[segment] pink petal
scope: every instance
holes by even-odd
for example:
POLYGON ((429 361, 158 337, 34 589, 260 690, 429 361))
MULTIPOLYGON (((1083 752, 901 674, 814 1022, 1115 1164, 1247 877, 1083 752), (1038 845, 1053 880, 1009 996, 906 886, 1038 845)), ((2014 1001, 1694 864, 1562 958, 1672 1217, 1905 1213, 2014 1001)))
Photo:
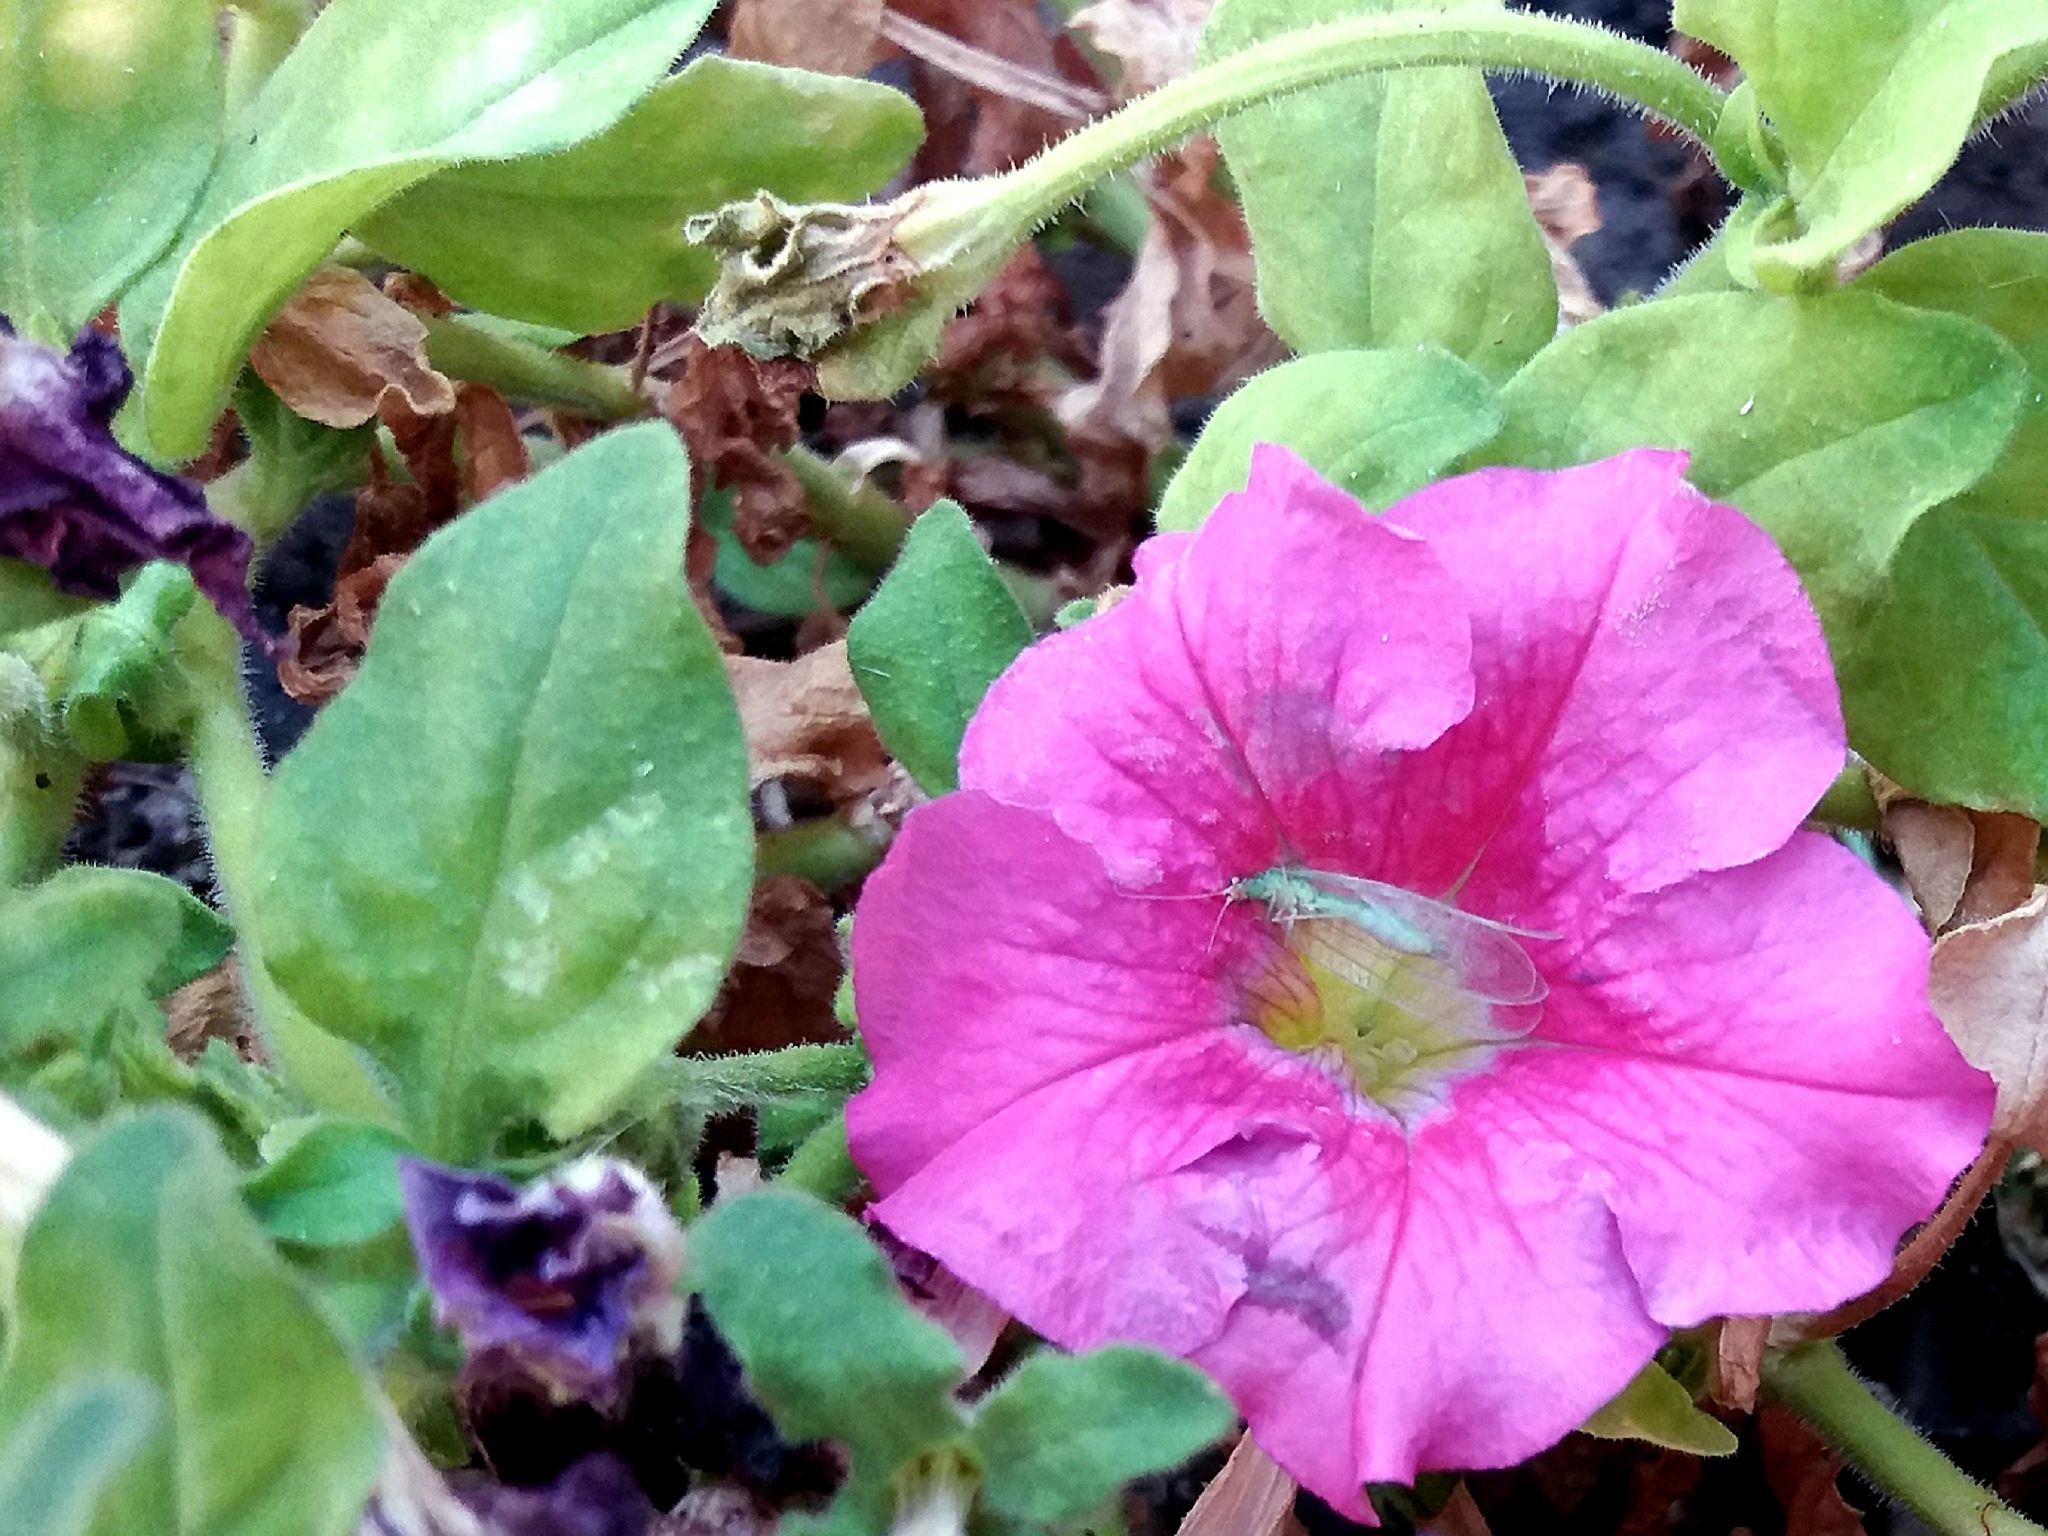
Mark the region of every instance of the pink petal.
POLYGON ((1451 887, 1485 851, 1460 903, 1538 929, 1568 929, 1619 889, 1651 890, 1696 872, 1748 863, 1781 845, 1844 763, 1843 724, 1825 640, 1796 576, 1765 532, 1739 512, 1707 501, 1683 481, 1684 456, 1646 449, 1568 471, 1491 470, 1439 483, 1399 503, 1386 516, 1421 533, 1458 583, 1472 615, 1477 700, 1469 717, 1430 749, 1389 766, 1376 814, 1353 823, 1352 871, 1435 894, 1451 887))
POLYGON ((962 753, 961 785, 1053 814, 1066 830, 1095 848, 1129 889, 1218 890, 1229 880, 1312 850, 1303 841, 1348 807, 1323 808, 1306 824, 1290 793, 1299 785, 1340 783, 1384 751, 1425 746, 1465 713, 1471 702, 1468 639, 1458 595, 1425 545, 1363 511, 1283 449, 1256 452, 1248 491, 1225 499, 1196 535, 1147 550, 1133 594, 1108 612, 1033 647, 995 684, 970 728, 962 753))
POLYGON ((1984 1142, 1993 1094, 1988 1080, 1963 1060, 1927 1005, 1927 940, 1906 906, 1850 853, 1817 834, 1800 834, 1771 858, 1618 903, 1597 932, 1544 956, 1551 991, 1532 1047, 1502 1054, 1490 1079, 1471 1083, 1455 1105, 1461 1119, 1489 1102, 1495 1115, 1516 1115, 1532 1145, 1555 1139, 1594 1163, 1651 1313, 1679 1327, 1713 1316, 1827 1308, 1867 1291, 1886 1276, 1903 1232, 1929 1215, 1984 1142))

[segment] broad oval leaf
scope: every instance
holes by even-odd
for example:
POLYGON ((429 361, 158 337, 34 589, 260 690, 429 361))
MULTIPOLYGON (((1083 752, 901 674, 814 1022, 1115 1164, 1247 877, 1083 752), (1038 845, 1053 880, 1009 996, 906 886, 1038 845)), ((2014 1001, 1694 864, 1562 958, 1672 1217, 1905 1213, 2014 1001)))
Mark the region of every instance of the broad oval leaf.
POLYGON ((360 673, 279 768, 259 836, 263 896, 254 917, 271 975, 318 1026, 362 1046, 390 1072, 418 1147, 443 1161, 476 1162, 515 1124, 537 1120, 559 1138, 585 1130, 690 1027, 713 997, 749 905, 753 839, 744 748, 723 665, 682 578, 690 466, 671 429, 652 423, 611 433, 484 503, 430 539, 392 582, 360 673))
POLYGON ((52 343, 68 340, 170 242, 206 177, 220 144, 221 74, 215 0, 0 0, 0 138, 9 148, 0 163, 0 308, 24 334, 52 343))
POLYGON ((89 1536, 99 1502, 113 1476, 140 1452, 161 1411, 162 1396, 137 1374, 118 1371, 96 1376, 83 1374, 46 1393, 0 1445, 0 1528, 13 1536, 89 1536))
POLYGON ((1294 359, 1255 377, 1221 402, 1162 497, 1156 520, 1162 530, 1192 529, 1201 523, 1225 495, 1244 489, 1255 442, 1282 443, 1368 506, 1383 507, 1423 485, 1450 464, 1483 446, 1498 432, 1504 419, 1498 396, 1474 368, 1435 348, 1332 352, 1294 359))
POLYGON ((850 667, 885 744, 929 794, 942 794, 957 787, 958 753, 967 724, 993 681, 1033 639, 1030 622, 980 545, 964 512, 954 503, 942 502, 921 515, 911 527, 900 557, 869 602, 852 618, 847 637, 850 667))
POLYGON ((224 146, 177 247, 144 278, 123 308, 124 337, 132 349, 149 351, 140 395, 143 429, 154 453, 174 461, 199 452, 254 337, 346 230, 387 199, 452 165, 563 150, 605 130, 662 79, 712 7, 712 0, 412 0, 399 27, 386 0, 333 0, 246 108, 230 122, 224 146))
POLYGON ((162 1411, 136 1454, 110 1478, 87 1530, 93 1536, 347 1536, 384 1459, 384 1431, 368 1384, 301 1285, 240 1207, 233 1169, 206 1126, 183 1111, 155 1110, 116 1122, 81 1148, 33 1219, 23 1241, 10 1321, 10 1353, 0 1379, 0 1442, 20 1432, 59 1395, 112 1373, 131 1374, 157 1390, 162 1411))
POLYGON ((1777 130, 1788 159, 1796 226, 1787 237, 1759 241, 1750 256, 1758 276, 1777 287, 1826 270, 1857 240, 1918 199, 1953 161, 1973 127, 1987 82, 2004 60, 2048 43, 2048 8, 2034 0, 1770 0, 1677 0, 1675 28, 1714 45, 1738 61, 1777 130))
MULTIPOLYGON (((1217 136, 1238 186, 1253 240, 1261 309, 1275 330, 1298 351, 1428 344, 1462 357, 1489 378, 1504 379, 1551 338, 1557 326, 1557 293, 1544 243, 1480 71, 1443 68, 1362 77, 1284 98, 1220 123, 1217 136)), ((1218 0, 1202 37, 1202 55, 1212 60, 1267 37, 1328 20, 1407 9, 1448 9, 1451 0, 1218 0)))
POLYGON ((632 325, 657 299, 696 301, 709 288, 715 266, 708 252, 683 241, 683 220, 765 188, 793 201, 846 201, 871 193, 899 170, 922 139, 922 117, 908 96, 871 83, 707 55, 666 81, 609 130, 559 155, 463 166, 436 174, 369 215, 356 232, 385 255, 428 276, 455 299, 480 309, 589 334, 632 325))

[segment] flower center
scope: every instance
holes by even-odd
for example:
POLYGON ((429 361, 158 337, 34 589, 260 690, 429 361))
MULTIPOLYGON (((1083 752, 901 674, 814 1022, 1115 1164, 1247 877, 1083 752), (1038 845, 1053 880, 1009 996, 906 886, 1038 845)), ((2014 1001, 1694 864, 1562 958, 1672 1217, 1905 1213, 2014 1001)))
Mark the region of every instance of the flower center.
POLYGON ((1271 943, 1243 989, 1244 1018, 1280 1047, 1307 1056, 1350 1089, 1405 1122, 1444 1102, 1449 1084, 1483 1066, 1499 1046, 1534 1029, 1545 987, 1520 940, 1527 935, 1393 886, 1284 865, 1234 885, 1232 898, 1263 903, 1271 943))

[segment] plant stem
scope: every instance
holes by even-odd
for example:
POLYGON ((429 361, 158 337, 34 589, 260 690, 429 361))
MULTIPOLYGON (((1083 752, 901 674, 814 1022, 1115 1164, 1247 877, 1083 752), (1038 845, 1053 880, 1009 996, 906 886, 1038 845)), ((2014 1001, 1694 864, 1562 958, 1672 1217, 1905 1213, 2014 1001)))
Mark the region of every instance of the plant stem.
POLYGON ((759 1105, 765 1102, 852 1093, 866 1083, 870 1070, 864 1051, 855 1043, 795 1045, 764 1052, 732 1055, 676 1058, 668 1067, 672 1092, 684 1103, 713 1113, 759 1105))
POLYGON ((1810 1424, 1850 1464, 1882 1490, 1903 1502, 1938 1536, 2045 1536, 2041 1528, 2008 1508, 1992 1492, 1963 1473, 1953 1462, 1886 1406, 1856 1376, 1833 1341, 1819 1341, 1765 1357, 1764 1386, 1769 1395, 1810 1424))
POLYGON ((648 402, 631 384, 625 371, 545 348, 525 340, 493 332, 463 315, 426 318, 428 362, 437 370, 456 378, 487 385, 511 397, 561 407, 598 420, 625 420, 648 414, 648 402))
POLYGON ((814 818, 761 834, 757 842, 757 876, 782 874, 800 876, 828 893, 856 883, 878 865, 886 849, 885 833, 870 832, 837 815, 814 818))
POLYGON ((806 448, 796 445, 779 456, 803 487, 815 532, 870 574, 879 576, 892 564, 909 528, 910 519, 902 507, 864 480, 857 482, 848 473, 806 448))
POLYGON ((210 605, 201 603, 180 623, 178 636, 196 700, 186 748, 206 827, 216 879, 230 917, 235 920, 243 974, 255 1016, 285 1078, 313 1107, 386 1125, 396 1124, 391 1104, 353 1048, 308 1020, 268 975, 251 920, 259 886, 256 847, 261 812, 269 785, 243 692, 238 638, 210 605))
MULTIPOLYGON (((1004 207, 1031 213, 1031 225, 1043 224, 1102 180, 1231 115, 1280 97, 1353 76, 1402 68, 1455 65, 1533 74, 1593 87, 1677 128, 1710 148, 1727 96, 1704 77, 1663 50, 1585 24, 1520 12, 1475 11, 1375 14, 1296 29, 1239 50, 1135 99, 1118 111, 1069 135, 997 182, 1004 207)), ((896 234, 905 250, 917 250, 919 212, 909 213, 896 234)), ((946 218, 941 202, 931 216, 946 218)))

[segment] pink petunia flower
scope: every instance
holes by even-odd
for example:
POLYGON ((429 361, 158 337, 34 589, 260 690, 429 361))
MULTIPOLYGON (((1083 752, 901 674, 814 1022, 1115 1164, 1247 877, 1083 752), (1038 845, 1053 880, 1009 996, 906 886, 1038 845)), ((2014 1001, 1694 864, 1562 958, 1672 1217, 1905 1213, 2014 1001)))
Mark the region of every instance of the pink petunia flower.
POLYGON ((852 1151, 879 1191, 878 1218, 1061 1345, 1143 1341, 1194 1361, 1227 1386, 1267 1452, 1340 1511, 1370 1519, 1364 1484, 1517 1462, 1560 1438, 1625 1385, 1674 1328, 1716 1316, 1828 1308, 1879 1283, 1906 1228, 1927 1216, 1984 1140, 1993 1095, 1927 1009, 1927 942, 1905 905, 1850 852, 1798 825, 1844 762, 1844 732, 1822 632, 1793 574, 1761 529, 1685 485, 1683 456, 1643 450, 1568 472, 1488 471, 1437 484, 1374 519, 1283 450, 1259 449, 1246 492, 1226 499, 1198 533, 1150 540, 1124 603, 1031 649, 995 686, 969 730, 958 793, 918 810, 864 895, 853 937, 858 1010, 877 1075, 849 1110, 852 1151))

